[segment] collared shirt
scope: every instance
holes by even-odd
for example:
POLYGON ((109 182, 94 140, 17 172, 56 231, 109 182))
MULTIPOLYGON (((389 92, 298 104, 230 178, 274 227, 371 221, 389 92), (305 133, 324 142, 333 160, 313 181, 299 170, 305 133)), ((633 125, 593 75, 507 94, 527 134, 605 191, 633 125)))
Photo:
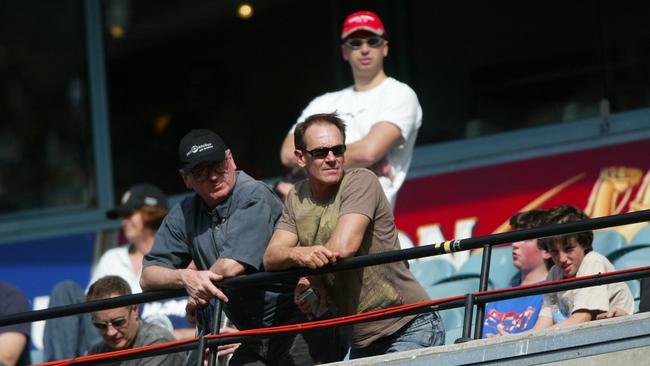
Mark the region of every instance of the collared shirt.
MULTIPOLYGON (((152 251, 144 257, 144 266, 157 265, 168 268, 185 268, 193 259, 200 270, 207 270, 220 258, 226 258, 238 261, 246 266, 246 274, 262 270, 262 259, 273 232, 275 224, 282 212, 282 204, 270 188, 263 183, 252 178, 242 171, 238 171, 236 183, 231 194, 213 209, 208 209, 198 194, 186 198, 172 208, 157 233, 152 251)), ((224 310, 239 329, 248 329, 279 324, 300 313, 293 302, 293 288, 288 285, 286 294, 251 288, 225 289, 225 293, 230 298, 224 310)))

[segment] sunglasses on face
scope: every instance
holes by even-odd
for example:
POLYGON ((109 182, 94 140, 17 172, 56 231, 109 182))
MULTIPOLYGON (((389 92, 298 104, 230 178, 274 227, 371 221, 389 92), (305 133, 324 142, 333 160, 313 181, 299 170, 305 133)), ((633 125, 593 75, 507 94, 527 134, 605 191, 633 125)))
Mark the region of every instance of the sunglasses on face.
POLYGON ((330 147, 326 147, 318 148, 311 150, 306 150, 312 157, 317 158, 324 158, 328 155, 330 151, 336 156, 342 156, 346 150, 346 145, 340 144, 342 145, 337 145, 330 147))
POLYGON ((214 172, 218 175, 222 175, 226 173, 228 169, 223 169, 222 164, 220 163, 209 163, 211 164, 206 164, 198 166, 192 169, 191 173, 195 180, 201 182, 206 180, 210 177, 212 172, 214 172))
POLYGON ((127 317, 118 317, 105 322, 93 321, 93 325, 100 330, 104 330, 108 329, 108 326, 111 325, 115 328, 120 328, 126 325, 127 321, 128 321, 127 317))
POLYGON ((383 37, 375 36, 377 37, 363 38, 353 38, 345 40, 344 43, 348 48, 355 50, 361 48, 364 43, 366 43, 370 47, 376 48, 382 45, 384 41, 383 37))

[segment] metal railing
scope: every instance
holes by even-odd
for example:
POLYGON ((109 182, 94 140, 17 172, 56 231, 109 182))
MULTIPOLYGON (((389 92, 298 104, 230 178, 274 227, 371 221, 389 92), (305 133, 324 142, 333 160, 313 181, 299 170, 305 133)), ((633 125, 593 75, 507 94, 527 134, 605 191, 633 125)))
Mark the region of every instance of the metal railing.
MULTIPOLYGON (((561 283, 553 282, 530 288, 486 291, 489 278, 489 265, 492 246, 537 238, 567 234, 635 223, 646 221, 650 221, 650 210, 634 212, 528 229, 432 244, 406 249, 344 259, 333 265, 329 265, 315 270, 303 268, 274 272, 263 272, 226 279, 218 283, 220 287, 247 287, 271 284, 298 277, 330 273, 370 266, 467 250, 482 248, 483 252, 480 287, 478 292, 452 299, 442 304, 436 304, 436 309, 440 310, 465 306, 465 321, 463 327, 463 337, 469 339, 471 328, 473 304, 478 306, 474 338, 478 338, 482 332, 483 311, 486 302, 509 298, 557 291, 567 289, 618 282, 650 276, 650 268, 637 271, 619 271, 611 275, 598 275, 583 279, 561 283)), ((37 321, 159 300, 186 295, 185 290, 163 290, 92 301, 84 303, 7 315, 0 318, 0 327, 20 323, 37 321)), ((237 342, 246 338, 228 337, 210 339, 210 335, 203 335, 198 341, 174 342, 172 347, 156 349, 141 353, 120 356, 119 360, 146 357, 161 354, 189 350, 200 344, 211 348, 220 344, 237 342)), ((409 313, 428 311, 428 309, 411 309, 409 313)), ((423 305, 423 308, 429 308, 433 305, 423 305)))

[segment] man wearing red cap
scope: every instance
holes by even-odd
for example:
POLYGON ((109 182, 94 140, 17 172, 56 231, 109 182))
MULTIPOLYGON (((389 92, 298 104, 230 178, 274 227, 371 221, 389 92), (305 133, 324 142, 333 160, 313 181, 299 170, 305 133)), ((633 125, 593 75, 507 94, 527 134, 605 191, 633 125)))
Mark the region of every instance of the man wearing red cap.
MULTIPOLYGON (((297 123, 304 121, 307 117, 315 114, 337 112, 346 124, 347 134, 346 140, 347 150, 345 154, 346 162, 345 168, 366 167, 375 172, 379 178, 382 188, 390 203, 394 208, 397 193, 405 179, 410 163, 415 140, 422 120, 422 111, 415 93, 409 86, 385 75, 383 65, 384 59, 388 54, 388 44, 386 31, 380 19, 374 12, 362 11, 349 15, 344 21, 341 36, 342 43, 341 48, 343 57, 350 65, 355 84, 340 91, 325 94, 313 100, 298 118, 297 123)), ((297 164, 294 155, 293 126, 282 144, 281 157, 283 164, 294 168, 297 164)))

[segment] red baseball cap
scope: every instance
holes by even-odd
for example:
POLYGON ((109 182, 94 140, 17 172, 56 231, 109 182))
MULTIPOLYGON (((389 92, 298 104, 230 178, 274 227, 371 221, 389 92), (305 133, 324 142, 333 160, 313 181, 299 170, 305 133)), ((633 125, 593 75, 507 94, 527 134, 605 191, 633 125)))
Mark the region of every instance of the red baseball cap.
POLYGON ((365 30, 373 33, 379 36, 384 36, 386 32, 383 24, 379 17, 374 13, 370 11, 360 11, 349 15, 343 23, 341 39, 344 39, 354 32, 361 30, 365 30))

